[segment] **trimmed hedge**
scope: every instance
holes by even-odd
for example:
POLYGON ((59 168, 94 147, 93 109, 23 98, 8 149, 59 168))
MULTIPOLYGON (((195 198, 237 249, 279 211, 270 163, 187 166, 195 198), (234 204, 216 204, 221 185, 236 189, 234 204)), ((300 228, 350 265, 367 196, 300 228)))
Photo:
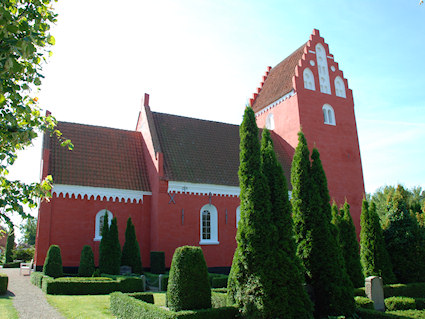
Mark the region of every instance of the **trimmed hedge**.
POLYGON ((211 303, 213 308, 219 308, 226 307, 227 305, 227 295, 226 293, 222 293, 212 292, 211 295, 211 303))
POLYGON ((0 273, 0 295, 6 294, 8 285, 8 278, 7 274, 0 273))
POLYGON ((5 263, 3 264, 3 268, 20 268, 20 262, 8 262, 10 263, 5 263))
POLYGON ((416 309, 416 304, 415 299, 408 297, 389 297, 391 298, 387 298, 384 300, 386 309, 388 311, 405 310, 416 309))
POLYGON ((63 268, 62 264, 61 251, 59 246, 57 245, 51 245, 47 253, 47 256, 44 263, 43 269, 43 273, 48 276, 55 278, 58 278, 63 276, 63 268))
POLYGON ((366 297, 365 288, 363 287, 361 288, 355 288, 354 291, 354 296, 357 296, 366 297))
POLYGON ((95 270, 94 256, 93 251, 91 246, 87 245, 85 245, 82 250, 80 257, 80 262, 78 270, 78 275, 82 277, 85 277, 92 276, 95 270))
POLYGON ((214 308, 198 310, 190 310, 175 312, 166 310, 166 309, 158 307, 152 304, 138 300, 126 294, 116 292, 111 294, 110 299, 110 311, 119 318, 124 319, 184 319, 225 319, 236 318, 239 310, 235 307, 214 308))
POLYGON ((212 292, 222 293, 227 294, 228 289, 226 288, 212 288, 212 290, 211 288, 212 292))
POLYGON ((210 276, 210 282, 211 288, 227 288, 228 276, 223 274, 209 274, 210 276))
POLYGON ((355 298, 356 308, 359 308, 370 309, 374 310, 374 302, 368 298, 367 297, 357 296, 355 298))
POLYGON ((105 277, 64 277, 55 279, 45 276, 42 280, 42 289, 46 294, 69 295, 89 295, 108 294, 115 291, 128 292, 143 292, 143 279, 135 277, 118 278, 115 280, 105 277))
POLYGON ((42 272, 32 272, 30 276, 30 282, 34 285, 40 288, 42 288, 42 281, 45 276, 42 272))
POLYGON ((356 313, 360 318, 365 319, 393 319, 398 318, 396 319, 405 318, 394 314, 393 314, 382 312, 377 311, 369 309, 360 308, 356 308, 356 313))
POLYGON ((385 298, 396 296, 402 296, 414 298, 425 298, 425 283, 412 283, 410 284, 399 284, 385 285, 384 288, 384 294, 385 298))
POLYGON ((161 251, 152 251, 151 250, 150 255, 151 273, 156 274, 164 274, 165 272, 165 252, 161 251))
POLYGON ((139 293, 132 293, 126 294, 129 296, 141 301, 143 301, 147 303, 154 304, 154 297, 152 293, 146 292, 141 292, 139 293))

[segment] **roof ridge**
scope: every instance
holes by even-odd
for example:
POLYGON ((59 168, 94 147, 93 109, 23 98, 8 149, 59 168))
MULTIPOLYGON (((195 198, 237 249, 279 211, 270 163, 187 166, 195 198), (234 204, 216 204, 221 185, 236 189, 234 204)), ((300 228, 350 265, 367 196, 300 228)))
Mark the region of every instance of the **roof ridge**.
POLYGON ((182 118, 194 120, 198 121, 202 121, 207 122, 220 124, 225 125, 237 126, 239 127, 241 125, 235 124, 222 122, 218 121, 202 119, 197 118, 188 116, 179 115, 167 113, 159 112, 152 112, 152 113, 160 115, 164 115, 169 116, 182 118))
POLYGON ((69 124, 77 126, 83 126, 87 127, 100 128, 105 129, 122 131, 126 132, 135 133, 139 133, 139 132, 135 130, 131 130, 119 128, 110 127, 98 125, 88 124, 72 122, 64 121, 57 121, 57 124, 69 124))

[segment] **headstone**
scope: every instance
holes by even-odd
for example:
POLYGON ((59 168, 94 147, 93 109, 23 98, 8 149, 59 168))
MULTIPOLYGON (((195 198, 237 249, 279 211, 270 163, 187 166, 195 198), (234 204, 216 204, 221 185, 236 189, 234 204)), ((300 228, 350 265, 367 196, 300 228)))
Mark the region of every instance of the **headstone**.
POLYGON ((146 277, 143 275, 140 276, 140 277, 142 280, 143 287, 143 291, 146 291, 146 277))
POLYGON ((381 277, 375 276, 371 276, 366 278, 365 283, 365 288, 366 296, 371 300, 374 302, 374 309, 378 311, 385 311, 384 294, 383 285, 383 281, 381 277))
POLYGON ((158 287, 159 291, 162 291, 162 274, 160 274, 158 280, 159 280, 158 287))
POLYGON ((122 275, 131 274, 132 270, 133 269, 129 266, 121 266, 120 269, 120 275, 122 275))

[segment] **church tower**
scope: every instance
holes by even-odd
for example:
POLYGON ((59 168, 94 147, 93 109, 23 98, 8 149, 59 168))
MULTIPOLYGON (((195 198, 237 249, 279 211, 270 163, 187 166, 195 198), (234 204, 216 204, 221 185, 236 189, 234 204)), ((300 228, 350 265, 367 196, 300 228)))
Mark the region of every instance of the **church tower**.
POLYGON ((350 210, 358 235, 360 231, 360 217, 362 200, 364 195, 364 186, 362 168, 355 117, 352 91, 348 87, 348 83, 324 40, 319 34, 319 30, 315 29, 307 42, 285 59, 273 68, 269 67, 260 86, 251 100, 251 104, 256 114, 257 123, 260 128, 266 127, 274 132, 282 146, 291 158, 298 143, 297 133, 302 129, 308 142, 310 150, 314 147, 318 148, 327 178, 331 199, 341 206, 346 198, 350 206, 350 210))

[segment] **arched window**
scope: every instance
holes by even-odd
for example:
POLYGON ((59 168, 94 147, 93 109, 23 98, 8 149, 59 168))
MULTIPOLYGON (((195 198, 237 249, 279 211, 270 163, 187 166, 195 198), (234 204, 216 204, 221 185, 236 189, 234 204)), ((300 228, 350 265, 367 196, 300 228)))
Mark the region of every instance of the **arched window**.
POLYGON ((336 124, 335 116, 333 108, 328 104, 325 104, 322 108, 324 120, 324 124, 333 125, 335 126, 336 124))
POLYGON ((266 121, 266 128, 269 130, 274 130, 275 128, 274 120, 274 116, 273 113, 271 113, 267 116, 266 121))
POLYGON ((331 94, 330 87, 329 73, 327 61, 327 56, 326 51, 322 44, 318 43, 316 46, 316 53, 317 63, 319 78, 320 90, 322 93, 331 94))
POLYGON ((207 204, 202 207, 200 211, 200 240, 199 244, 204 245, 219 244, 218 239, 218 215, 216 207, 210 204, 207 204))
POLYGON ((101 236, 104 220, 104 216, 106 212, 108 215, 108 223, 110 226, 113 216, 111 212, 105 209, 103 209, 96 214, 95 221, 95 234, 94 241, 100 241, 102 238, 102 234, 101 236))
POLYGON ((335 79, 334 83, 335 85, 335 90, 336 96, 337 96, 341 97, 346 98, 346 94, 344 81, 343 81, 341 77, 337 76, 335 79))
POLYGON ((236 210, 236 228, 238 228, 238 224, 240 219, 240 206, 238 206, 236 210))
POLYGON ((304 86, 307 89, 311 90, 315 90, 315 83, 314 76, 312 72, 309 68, 305 68, 303 72, 304 86))

